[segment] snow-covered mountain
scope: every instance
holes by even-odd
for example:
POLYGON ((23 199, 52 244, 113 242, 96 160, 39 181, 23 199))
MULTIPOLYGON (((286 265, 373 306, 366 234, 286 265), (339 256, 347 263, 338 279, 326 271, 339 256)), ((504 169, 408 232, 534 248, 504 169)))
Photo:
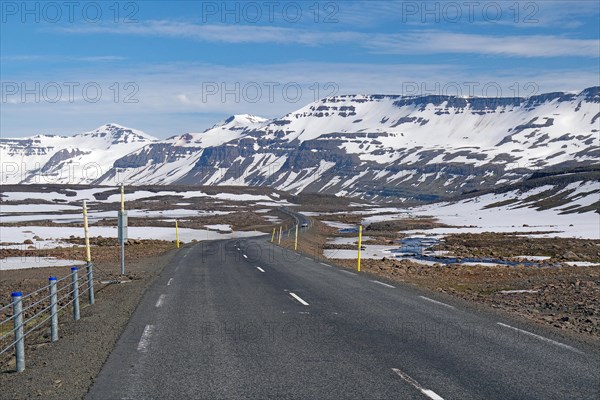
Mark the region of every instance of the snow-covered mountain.
MULTIPOLYGON (((579 93, 551 93, 525 98, 464 98, 449 96, 420 96, 354 95, 330 97, 313 103, 280 118, 269 120, 247 115, 234 116, 201 133, 190 133, 159 141, 132 130, 130 135, 141 140, 111 144, 114 156, 102 158, 103 174, 80 182, 114 184, 116 180, 140 184, 266 185, 294 192, 308 191, 332 193, 374 199, 436 199, 467 191, 520 181, 536 171, 593 164, 600 162, 600 87, 591 87, 579 93)), ((0 154, 18 154, 29 163, 46 144, 44 139, 37 145, 26 143, 37 138, 0 141, 0 154)), ((57 156, 64 164, 53 163, 52 172, 67 166, 66 159, 85 162, 88 154, 70 155, 92 147, 92 137, 77 147, 63 137, 64 144, 54 144, 54 154, 58 154, 69 142, 68 153, 57 156)), ((30 182, 36 171, 29 169, 22 182, 30 182)), ((49 157, 39 168, 48 170, 49 157)), ((73 137, 80 140, 89 133, 73 137)), ((45 150, 45 156, 53 151, 45 150)))
POLYGON ((2 164, 2 173, 1 180, 3 184, 28 183, 48 183, 71 184, 90 183, 97 179, 104 173, 112 168, 115 161, 157 140, 141 131, 127 128, 114 124, 106 124, 92 131, 68 137, 64 136, 42 135, 20 139, 0 139, 0 156, 2 164))

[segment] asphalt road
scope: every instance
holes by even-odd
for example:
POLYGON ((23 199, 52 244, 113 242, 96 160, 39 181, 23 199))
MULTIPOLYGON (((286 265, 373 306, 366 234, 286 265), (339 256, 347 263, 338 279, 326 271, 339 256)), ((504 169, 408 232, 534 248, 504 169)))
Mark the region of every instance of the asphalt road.
POLYGON ((554 337, 536 327, 502 319, 430 293, 352 273, 271 245, 263 238, 238 242, 234 240, 198 244, 181 250, 153 287, 148 290, 88 395, 88 399, 237 399, 260 398, 286 399, 600 399, 600 357, 596 348, 554 337))

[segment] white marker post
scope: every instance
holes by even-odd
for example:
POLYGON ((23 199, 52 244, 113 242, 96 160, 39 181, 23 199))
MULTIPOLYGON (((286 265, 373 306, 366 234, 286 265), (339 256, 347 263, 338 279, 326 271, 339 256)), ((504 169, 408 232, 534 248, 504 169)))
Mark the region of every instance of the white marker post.
POLYGON ((84 230, 86 253, 86 266, 88 285, 88 300, 89 304, 94 304, 95 302, 93 284, 93 268, 91 260, 91 256, 89 236, 88 212, 87 207, 87 202, 85 199, 83 202, 84 230))
POLYGON ((298 224, 296 224, 295 227, 295 243, 294 250, 297 251, 298 243, 298 224))
POLYGON ((88 218, 87 201, 83 199, 83 206, 84 228, 85 245, 86 249, 86 262, 89 263, 91 262, 91 257, 90 246, 89 235, 88 218))
POLYGON ((358 236, 358 246, 357 265, 357 271, 360 272, 361 270, 361 257, 362 237, 362 225, 359 225, 358 236))
POLYGON ((124 193, 124 186, 122 183, 121 188, 121 208, 118 214, 118 237, 121 247, 121 274, 124 275, 125 273, 125 264, 124 260, 125 256, 125 242, 127 239, 127 214, 125 210, 124 193))

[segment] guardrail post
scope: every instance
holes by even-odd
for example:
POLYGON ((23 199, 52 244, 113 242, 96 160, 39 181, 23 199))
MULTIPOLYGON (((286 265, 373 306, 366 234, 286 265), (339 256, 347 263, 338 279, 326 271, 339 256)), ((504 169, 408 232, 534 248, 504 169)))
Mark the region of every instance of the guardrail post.
POLYGON ((22 372, 25 368, 25 359, 24 340, 23 331, 24 329, 23 324, 22 301, 22 292, 13 292, 11 296, 12 298, 13 306, 15 343, 15 347, 16 367, 17 372, 22 372))
POLYGON ((75 321, 80 320, 79 297, 78 272, 78 267, 71 267, 72 288, 73 304, 73 317, 75 321))
POLYGON ((88 296, 88 300, 90 305, 94 305, 95 301, 93 283, 93 265, 91 262, 87 262, 87 274, 88 296))
POLYGON ((56 277, 49 277, 50 295, 50 302, 51 324, 51 342, 56 342, 58 339, 58 316, 57 293, 57 281, 56 277))

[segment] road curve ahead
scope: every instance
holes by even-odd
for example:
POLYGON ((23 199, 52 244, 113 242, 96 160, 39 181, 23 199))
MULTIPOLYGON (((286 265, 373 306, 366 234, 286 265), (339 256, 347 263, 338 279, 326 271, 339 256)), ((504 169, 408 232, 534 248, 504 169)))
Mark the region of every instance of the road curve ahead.
POLYGON ((459 399, 600 399, 598 349, 552 336, 533 327, 481 313, 423 291, 357 274, 273 246, 261 238, 239 242, 234 240, 201 243, 181 250, 173 262, 147 292, 88 395, 89 399, 459 399))

